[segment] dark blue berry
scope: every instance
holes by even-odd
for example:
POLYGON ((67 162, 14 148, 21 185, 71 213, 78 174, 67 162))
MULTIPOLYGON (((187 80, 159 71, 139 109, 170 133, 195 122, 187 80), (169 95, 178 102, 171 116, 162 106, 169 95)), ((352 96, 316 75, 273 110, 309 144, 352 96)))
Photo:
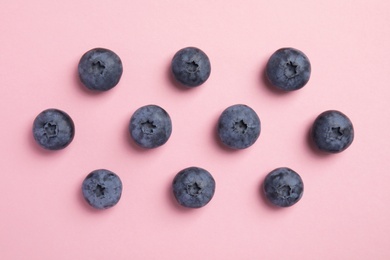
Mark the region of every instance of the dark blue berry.
POLYGON ((170 136, 172 131, 172 124, 171 119, 168 113, 162 108, 156 105, 148 105, 140 108, 135 111, 130 120, 129 127, 129 131, 131 136, 136 143, 140 146, 144 148, 155 148, 160 146, 166 143, 170 136))
POLYGON ((303 194, 304 187, 303 182, 300 176, 294 171, 290 169, 285 167, 281 167, 274 170, 269 173, 266 177, 263 184, 263 189, 266 197, 273 205, 281 207, 288 207, 293 205, 298 202, 301 198, 303 194))
POLYGON ((43 111, 36 117, 33 123, 33 136, 36 142, 42 147, 49 150, 59 150, 64 148, 69 145, 72 141, 74 137, 75 131, 75 127, 73 121, 69 115, 63 111, 56 109, 51 108, 43 111))
POLYGON ((311 65, 309 60, 305 54, 299 50, 292 48, 281 48, 272 55, 268 61, 266 68, 266 75, 271 84, 281 90, 286 91, 290 91, 297 90, 301 88, 306 85, 309 80, 311 72, 311 65))
POLYGON ((312 127, 311 132, 312 138, 315 144, 320 150, 331 153, 338 153, 343 151, 349 147, 353 141, 354 137, 354 129, 352 123, 348 117, 344 114, 338 111, 334 110, 329 110, 320 114, 315 120, 312 127))
POLYGON ((111 207, 117 204, 121 197, 122 189, 122 183, 119 177, 114 173, 108 170, 103 169, 99 169, 94 171, 87 175, 82 184, 82 192, 84 197, 88 204, 97 209, 106 209, 111 207))
POLYGON ((172 60, 171 64, 171 68, 174 78, 183 85, 189 87, 194 87, 198 86, 202 84, 209 78, 211 71, 211 65, 208 56, 201 50, 197 48, 193 47, 188 47, 180 50, 175 54, 172 60))
POLYGON ((79 76, 81 81, 87 88, 91 90, 102 91, 106 91, 116 86, 118 83, 122 75, 123 69, 121 60, 117 54, 110 50, 102 48, 95 48, 85 53, 81 58, 79 62, 78 69, 79 76))
POLYGON ((218 126, 218 135, 221 141, 226 145, 231 148, 236 149, 244 149, 254 144, 258 138, 260 134, 261 130, 261 123, 259 118, 255 111, 251 108, 245 105, 238 104, 229 107, 224 110, 219 119, 218 126))
POLYGON ((201 168, 197 167, 189 167, 179 172, 175 177, 172 185, 173 189, 173 193, 176 199, 179 204, 185 207, 192 208, 199 208, 204 206, 209 203, 213 196, 215 191, 216 185, 215 181, 212 176, 209 172, 201 168))

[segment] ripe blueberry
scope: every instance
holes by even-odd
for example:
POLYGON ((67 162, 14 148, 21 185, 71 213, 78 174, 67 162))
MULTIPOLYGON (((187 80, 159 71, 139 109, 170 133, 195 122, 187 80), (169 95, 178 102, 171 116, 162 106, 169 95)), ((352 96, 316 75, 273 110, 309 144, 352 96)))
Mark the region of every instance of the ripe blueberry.
POLYGON ((185 86, 190 87, 196 87, 202 84, 209 78, 211 71, 211 67, 209 59, 207 55, 201 50, 197 48, 193 47, 187 47, 178 51, 174 56, 171 63, 171 68, 174 78, 179 82, 185 86))
POLYGON ((121 197, 122 189, 122 183, 119 177, 114 173, 108 170, 103 169, 99 169, 94 171, 87 175, 82 184, 82 192, 84 197, 88 204, 97 209, 106 209, 111 207, 117 204, 121 197))
POLYGON ((261 130, 261 123, 259 118, 255 111, 251 108, 245 105, 241 104, 237 104, 229 107, 224 110, 219 119, 218 126, 218 135, 220 139, 224 144, 233 149, 244 149, 254 144, 258 138, 260 134, 261 130))
POLYGON ((78 65, 78 71, 81 82, 85 85, 88 89, 98 91, 106 91, 116 86, 118 83, 122 75, 123 69, 121 60, 117 54, 110 50, 102 48, 94 48, 85 53, 81 58, 78 65))
POLYGON ((172 131, 172 123, 169 114, 162 108, 156 105, 146 105, 136 110, 132 116, 130 120, 129 127, 129 131, 131 136, 136 143, 140 146, 144 148, 155 148, 160 146, 166 143, 170 136, 172 131))
POLYGON ((49 150, 59 150, 64 148, 69 145, 72 141, 74 137, 75 131, 75 127, 73 121, 69 115, 63 111, 56 109, 51 108, 43 111, 36 117, 33 123, 33 128, 32 130, 35 141, 42 147, 49 150))
POLYGON ((290 169, 285 167, 281 167, 274 170, 269 173, 266 177, 263 184, 263 189, 265 196, 273 205, 281 207, 288 207, 293 205, 298 202, 301 198, 303 194, 304 187, 303 182, 300 176, 294 171, 290 169))
POLYGON ((315 120, 312 127, 311 131, 311 135, 315 145, 321 150, 326 152, 333 153, 338 153, 343 151, 348 148, 351 144, 354 138, 354 129, 352 123, 348 117, 342 113, 338 111, 334 110, 329 110, 320 114, 315 120))
POLYGON ((282 90, 287 91, 291 91, 299 89, 303 87, 309 80, 311 72, 311 65, 309 60, 305 54, 299 50, 292 48, 281 48, 271 55, 266 66, 266 75, 271 84, 276 87, 282 90))
POLYGON ((173 193, 176 199, 179 204, 185 207, 192 208, 199 208, 204 206, 209 203, 213 196, 215 191, 215 181, 210 173, 204 169, 197 167, 190 167, 180 171, 175 177, 172 184, 173 189, 173 193))

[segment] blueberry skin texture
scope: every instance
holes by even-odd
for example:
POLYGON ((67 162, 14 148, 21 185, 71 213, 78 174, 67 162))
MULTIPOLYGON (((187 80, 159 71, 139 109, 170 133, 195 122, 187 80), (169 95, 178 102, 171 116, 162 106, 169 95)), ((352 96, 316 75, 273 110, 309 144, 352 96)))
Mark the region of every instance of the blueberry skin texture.
POLYGON ((172 186, 174 196, 179 204, 185 207, 192 208, 199 208, 204 206, 210 202, 213 197, 215 192, 216 184, 214 179, 210 173, 204 169, 197 167, 190 167, 180 171, 175 177, 173 181, 172 186))
POLYGON ((88 89, 96 91, 106 91, 115 87, 118 83, 122 75, 123 69, 121 60, 117 54, 110 50, 102 48, 94 48, 85 53, 81 58, 78 65, 78 71, 79 77, 81 81, 88 89))
POLYGON ((135 111, 130 120, 129 127, 129 131, 132 138, 139 146, 149 149, 159 147, 167 142, 172 132, 172 124, 171 119, 168 113, 162 108, 156 105, 147 105, 142 107, 141 107, 135 111))
POLYGON ((311 73, 311 65, 309 60, 305 54, 299 50, 292 48, 281 48, 271 55, 266 66, 266 76, 271 84, 277 88, 284 91, 292 91, 297 90, 305 86, 308 81, 309 81, 311 73))
POLYGON ((75 133, 75 129, 74 122, 68 114, 63 111, 54 108, 50 108, 43 111, 37 115, 34 121, 32 130, 35 141, 43 148, 49 150, 59 150, 64 148, 68 146, 72 141, 74 137, 75 133))
POLYGON ((82 192, 83 196, 89 205, 97 209, 106 209, 112 207, 118 203, 121 197, 123 187, 119 176, 112 172, 108 170, 104 169, 100 169, 93 171, 87 175, 82 184, 82 192))
POLYGON ((195 47, 187 47, 178 51, 174 56, 171 63, 171 68, 174 78, 183 85, 187 87, 196 87, 202 84, 209 78, 211 71, 211 66, 210 61, 207 55, 201 50, 195 47))
POLYGON ((269 173, 266 177, 263 184, 263 190, 267 199, 274 205, 280 207, 289 207, 293 205, 298 202, 301 198, 303 194, 304 187, 303 182, 300 176, 294 171, 289 168, 285 167, 281 167, 274 170, 269 173))
POLYGON ((219 119, 218 126, 218 135, 220 139, 224 144, 233 149, 244 149, 249 147, 254 144, 260 135, 261 129, 261 122, 258 116, 254 110, 248 106, 242 104, 238 104, 229 107, 224 110, 221 115, 219 119))
POLYGON ((338 153, 343 151, 349 147, 353 141, 354 137, 354 130, 353 125, 351 121, 346 115, 339 111, 335 110, 329 110, 320 114, 315 120, 312 127, 311 132, 312 139, 317 148, 324 152, 333 153, 338 153))

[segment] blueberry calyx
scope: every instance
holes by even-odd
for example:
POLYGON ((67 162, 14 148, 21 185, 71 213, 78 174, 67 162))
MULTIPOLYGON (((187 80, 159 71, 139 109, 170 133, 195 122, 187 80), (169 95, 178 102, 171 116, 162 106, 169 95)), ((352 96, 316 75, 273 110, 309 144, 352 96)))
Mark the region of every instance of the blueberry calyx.
POLYGON ((103 185, 99 184, 98 183, 96 187, 93 191, 97 197, 101 197, 104 196, 105 187, 103 185))
POLYGON ((277 190, 278 191, 276 191, 279 196, 285 199, 289 197, 291 195, 292 187, 288 185, 282 185, 284 186, 280 186, 277 190))
POLYGON ((187 185, 187 193, 192 196, 196 196, 200 194, 202 191, 202 187, 196 182, 192 183, 191 183, 187 185))
POLYGON ((343 134, 342 129, 339 127, 331 127, 330 132, 329 130, 328 138, 337 139, 341 139, 341 137, 343 134))
POLYGON ((57 124, 53 122, 47 122, 44 126, 44 133, 48 138, 52 138, 57 136, 58 134, 59 129, 58 128, 57 124))
POLYGON ((102 61, 101 60, 97 60, 92 63, 92 69, 94 73, 102 75, 103 74, 106 67, 102 61))
POLYGON ((154 122, 153 121, 149 121, 149 120, 143 123, 141 123, 141 128, 143 133, 148 134, 153 134, 155 128, 156 130, 157 126, 153 123, 154 122))
POLYGON ((193 59, 191 62, 187 62, 186 65, 187 65, 186 67, 186 71, 190 72, 188 73, 193 73, 197 72, 199 68, 199 64, 197 64, 193 59))
POLYGON ((298 65, 294 63, 291 61, 290 61, 286 63, 286 67, 285 72, 286 77, 291 78, 292 78, 298 75, 298 65))
POLYGON ((234 131, 238 132, 239 133, 245 134, 246 131, 248 127, 248 124, 245 123, 244 120, 238 120, 240 121, 236 121, 233 126, 234 131))

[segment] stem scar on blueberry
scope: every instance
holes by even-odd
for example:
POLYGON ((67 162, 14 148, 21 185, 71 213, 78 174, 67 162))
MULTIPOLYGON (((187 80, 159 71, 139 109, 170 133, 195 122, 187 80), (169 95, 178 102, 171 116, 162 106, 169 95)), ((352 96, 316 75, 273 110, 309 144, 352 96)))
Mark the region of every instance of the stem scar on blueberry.
POLYGON ((292 188, 290 186, 286 185, 279 187, 277 191, 277 193, 281 196, 285 198, 286 197, 290 196, 291 194, 292 188))
POLYGON ((329 138, 336 139, 341 139, 343 135, 343 129, 342 129, 339 127, 331 127, 329 134, 329 138))
POLYGON ((245 120, 239 120, 241 121, 236 121, 233 126, 233 130, 236 132, 244 134, 246 131, 248 127, 248 125, 243 121, 245 120))
POLYGON ((187 193, 191 195, 191 196, 195 196, 200 194, 202 189, 198 183, 194 182, 195 183, 188 184, 187 187, 187 193))
POLYGON ((44 125, 44 134, 49 138, 56 137, 58 133, 58 129, 57 124, 50 122, 49 122, 44 125))
POLYGON ((153 122, 148 120, 148 121, 141 123, 142 132, 146 134, 152 134, 154 133, 154 129, 158 128, 157 127, 153 122))
POLYGON ((92 64, 92 70, 95 72, 97 72, 102 75, 105 69, 105 66, 103 62, 99 60, 95 61, 92 64))
POLYGON ((190 62, 186 62, 187 66, 186 65, 186 70, 190 73, 195 73, 199 68, 199 66, 194 60, 190 62))
POLYGON ((285 72, 286 77, 291 78, 297 75, 298 73, 298 65, 292 61, 290 61, 286 63, 286 67, 285 72))
POLYGON ((105 188, 105 187, 99 184, 98 183, 96 187, 93 191, 96 195, 98 197, 104 196, 105 188))

